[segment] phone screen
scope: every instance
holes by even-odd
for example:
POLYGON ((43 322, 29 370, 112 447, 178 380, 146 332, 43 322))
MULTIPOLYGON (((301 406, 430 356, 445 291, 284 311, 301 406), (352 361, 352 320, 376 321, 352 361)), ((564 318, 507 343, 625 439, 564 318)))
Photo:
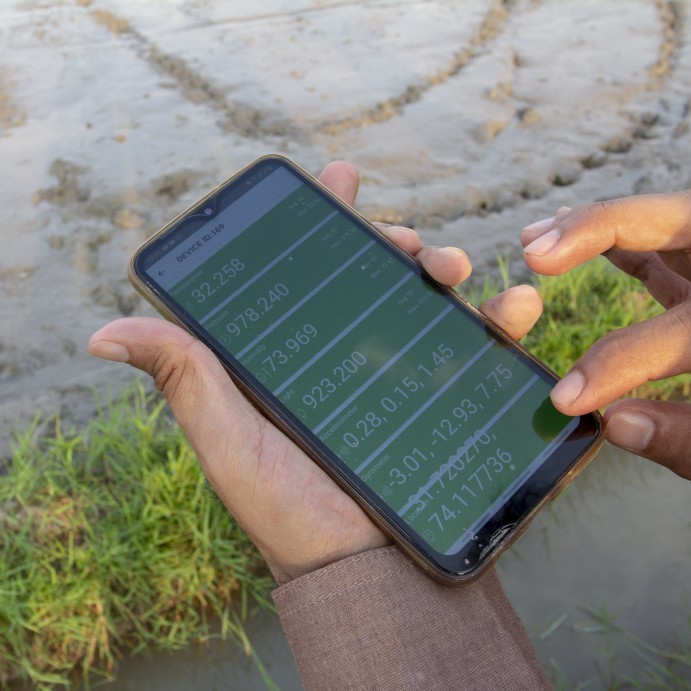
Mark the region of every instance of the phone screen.
POLYGON ((393 533, 451 577, 471 573, 491 550, 536 507, 587 453, 601 435, 597 416, 566 417, 553 408, 548 395, 557 379, 453 294, 430 280, 413 261, 283 158, 266 157, 218 189, 167 227, 135 255, 131 271, 167 312, 210 345, 249 393, 373 512, 386 522, 393 533))

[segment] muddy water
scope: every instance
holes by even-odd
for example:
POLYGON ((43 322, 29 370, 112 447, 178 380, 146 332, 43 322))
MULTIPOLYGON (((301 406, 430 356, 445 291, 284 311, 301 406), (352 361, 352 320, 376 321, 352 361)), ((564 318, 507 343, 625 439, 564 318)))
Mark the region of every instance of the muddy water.
POLYGON ((557 668, 570 688, 580 684, 594 688, 623 688, 627 678, 643 680, 645 670, 650 668, 639 647, 632 647, 624 636, 600 632, 593 612, 607 612, 614 626, 661 648, 673 650, 681 636, 689 637, 691 550, 688 485, 661 467, 608 445, 560 498, 540 514, 523 538, 499 562, 499 572, 510 598, 524 622, 542 663, 554 679, 557 668))
MULTIPOLYGON (((215 184, 258 155, 271 151, 285 153, 315 173, 331 158, 349 158, 364 174, 358 206, 373 218, 417 226, 428 243, 462 245, 473 258, 479 279, 496 268, 496 254, 508 255, 515 278, 524 276, 516 234, 525 223, 551 215, 557 207, 596 199, 691 187, 691 56, 689 3, 666 0, 620 0, 616 3, 568 0, 450 0, 424 1, 267 0, 261 3, 185 0, 170 3, 129 0, 0 0, 0 238, 0 452, 5 452, 12 428, 25 424, 39 409, 79 423, 93 411, 93 388, 118 387, 133 378, 127 368, 90 360, 83 352, 88 335, 105 322, 122 315, 151 313, 126 283, 126 261, 140 241, 215 184)), ((664 537, 667 511, 653 511, 650 519, 664 537)), ((655 563, 662 573, 675 567, 675 550, 655 563)), ((656 602, 658 588, 652 578, 639 602, 656 602)), ((686 525, 688 513, 679 506, 672 520, 686 525)), ((608 567, 599 576, 602 583, 618 578, 608 567)), ((557 640, 568 620, 545 641, 557 640)), ((601 531, 613 530, 611 521, 602 521, 601 531)), ((654 619, 652 606, 643 619, 654 619)))
MULTIPOLYGON (((98 687, 106 691, 189 691, 194 688, 200 691, 265 691, 267 685, 257 664, 238 647, 226 642, 213 641, 206 645, 171 655, 164 653, 140 656, 124 663, 119 671, 117 681, 98 687)), ((272 615, 262 614, 252 619, 247 627, 247 632, 267 676, 283 691, 298 691, 303 688, 289 647, 280 627, 272 615)))

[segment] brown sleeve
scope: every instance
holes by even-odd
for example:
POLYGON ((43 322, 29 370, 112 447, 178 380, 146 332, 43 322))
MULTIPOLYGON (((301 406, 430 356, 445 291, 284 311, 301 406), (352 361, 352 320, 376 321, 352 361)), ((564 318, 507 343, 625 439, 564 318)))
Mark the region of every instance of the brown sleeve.
POLYGON ((455 589, 439 585, 425 575, 393 546, 354 555, 275 589, 273 596, 306 689, 328 690, 361 689, 469 689, 488 690, 549 689, 549 684, 537 660, 524 628, 511 606, 493 570, 474 582, 455 589))

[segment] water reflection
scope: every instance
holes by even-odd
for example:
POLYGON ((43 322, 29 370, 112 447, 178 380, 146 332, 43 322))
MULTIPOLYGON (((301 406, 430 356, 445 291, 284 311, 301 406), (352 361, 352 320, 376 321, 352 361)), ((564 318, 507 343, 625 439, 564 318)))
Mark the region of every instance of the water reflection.
POLYGON ((615 624, 657 646, 671 646, 691 611, 691 592, 687 575, 691 572, 691 528, 689 524, 691 484, 653 463, 608 445, 554 504, 545 508, 521 540, 500 560, 499 572, 511 599, 527 627, 543 665, 549 667, 554 659, 569 686, 591 681, 598 685, 621 682, 626 675, 639 679, 647 663, 619 636, 603 638, 588 611, 607 611, 615 624))
MULTIPOLYGON (((265 691, 267 687, 257 666, 236 644, 226 641, 213 641, 209 644, 172 654, 163 653, 145 654, 126 661, 120 666, 117 678, 114 682, 96 686, 101 691, 189 691, 193 689, 200 691, 223 691, 231 689, 245 691, 265 691)), ((262 613, 251 619, 247 626, 248 637, 272 681, 283 691, 301 691, 302 687, 294 661, 278 619, 273 615, 262 613)))

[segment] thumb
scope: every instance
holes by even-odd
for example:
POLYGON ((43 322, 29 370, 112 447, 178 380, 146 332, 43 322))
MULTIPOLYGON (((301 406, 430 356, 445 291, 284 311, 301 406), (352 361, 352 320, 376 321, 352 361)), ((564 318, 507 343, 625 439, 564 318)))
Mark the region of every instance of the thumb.
POLYGON ((241 458, 251 455, 249 440, 260 436, 263 420, 250 405, 234 384, 214 354, 203 344, 178 326, 160 319, 150 318, 125 318, 109 323, 90 337, 87 350, 90 354, 108 360, 128 363, 152 376, 157 387, 164 395, 175 417, 186 433, 212 483, 216 486, 215 476, 229 469, 219 467, 220 459, 241 458))
POLYGON ((618 446, 663 465, 682 477, 691 480, 691 440, 688 434, 688 429, 691 418, 691 407, 687 404, 636 399, 627 399, 613 404, 605 413, 606 432, 608 440, 618 446))
POLYGON ((150 318, 126 318, 111 322, 91 336, 87 347, 88 353, 103 359, 128 363, 152 376, 157 387, 164 395, 169 404, 182 412, 189 406, 190 397, 200 403, 202 389, 218 379, 210 374, 219 374, 222 368, 214 356, 198 341, 182 329, 168 322, 150 318))

